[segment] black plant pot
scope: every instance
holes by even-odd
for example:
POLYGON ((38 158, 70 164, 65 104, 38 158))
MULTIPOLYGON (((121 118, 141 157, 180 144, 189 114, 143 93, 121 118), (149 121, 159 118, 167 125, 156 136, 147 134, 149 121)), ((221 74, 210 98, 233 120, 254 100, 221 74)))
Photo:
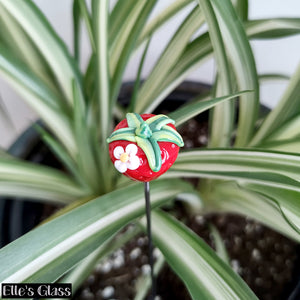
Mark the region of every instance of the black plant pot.
MULTIPOLYGON (((39 223, 43 210, 43 204, 21 198, 0 197, 0 247, 2 247, 24 234, 30 230, 39 223)), ((34 128, 31 127, 23 133, 9 149, 9 153, 17 157, 39 163, 42 163, 45 158, 46 152, 45 153, 46 148, 41 141, 40 137, 34 128)))
MULTIPOLYGON (((14 198, 2 197, 0 200, 0 247, 4 246, 20 236, 24 234, 36 226, 47 213, 44 211, 50 208, 40 203, 34 201, 30 201, 20 198, 14 198)), ((60 164, 45 145, 40 139, 39 135, 34 128, 29 128, 17 140, 10 149, 10 153, 18 157, 38 163, 48 165, 57 168, 61 168, 60 164)), ((163 112, 167 109, 169 112, 176 109, 180 106, 199 94, 203 94, 209 92, 210 88, 208 85, 204 85, 192 82, 186 82, 181 85, 172 93, 166 99, 157 109, 158 112, 163 112)), ((300 252, 298 248, 298 259, 295 260, 294 275, 292 282, 289 283, 284 294, 289 296, 283 296, 286 298, 276 298, 284 300, 286 299, 293 300, 300 299, 300 282, 297 288, 300 277, 300 252)), ((119 98, 120 103, 127 104, 132 91, 132 83, 128 83, 123 85, 119 98)), ((207 113, 203 117, 207 119, 207 113)))

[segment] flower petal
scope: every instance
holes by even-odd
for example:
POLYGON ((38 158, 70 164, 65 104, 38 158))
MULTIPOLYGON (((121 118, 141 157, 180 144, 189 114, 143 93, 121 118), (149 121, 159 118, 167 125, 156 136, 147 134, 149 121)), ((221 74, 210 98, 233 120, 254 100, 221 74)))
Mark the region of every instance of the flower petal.
POLYGON ((114 150, 113 152, 114 156, 116 159, 120 159, 120 157, 124 152, 124 151, 123 147, 119 146, 117 146, 114 150))
POLYGON ((119 160, 116 160, 114 163, 115 168, 121 173, 123 173, 127 171, 127 163, 123 163, 119 160))
POLYGON ((134 155, 135 156, 131 156, 129 160, 126 164, 128 169, 133 170, 137 169, 140 165, 140 160, 138 156, 134 155))
POLYGON ((135 156, 137 153, 138 149, 136 145, 134 144, 128 144, 126 147, 126 148, 125 152, 130 156, 135 156))

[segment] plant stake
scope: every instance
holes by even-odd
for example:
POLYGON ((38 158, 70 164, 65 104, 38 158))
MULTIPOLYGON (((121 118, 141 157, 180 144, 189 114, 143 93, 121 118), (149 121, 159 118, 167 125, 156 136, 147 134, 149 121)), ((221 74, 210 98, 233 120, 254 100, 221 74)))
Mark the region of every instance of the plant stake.
POLYGON ((140 115, 136 113, 128 113, 125 119, 120 122, 107 140, 109 144, 109 151, 110 157, 116 169, 123 174, 133 180, 144 182, 146 214, 149 257, 149 263, 151 270, 151 276, 152 284, 150 300, 155 299, 156 289, 153 266, 154 264, 153 253, 153 248, 151 228, 151 216, 150 193, 150 187, 149 182, 157 178, 168 170, 175 161, 178 155, 179 149, 184 144, 181 136, 176 130, 173 120, 164 115, 160 115, 146 114, 140 115))
POLYGON ((154 277, 154 268, 153 247, 152 237, 151 224, 151 214, 150 193, 150 186, 149 182, 145 182, 144 184, 145 190, 145 196, 146 214, 147 226, 148 246, 148 253, 151 276, 151 283, 152 281, 151 290, 151 295, 150 300, 154 300, 156 292, 156 281, 154 277))

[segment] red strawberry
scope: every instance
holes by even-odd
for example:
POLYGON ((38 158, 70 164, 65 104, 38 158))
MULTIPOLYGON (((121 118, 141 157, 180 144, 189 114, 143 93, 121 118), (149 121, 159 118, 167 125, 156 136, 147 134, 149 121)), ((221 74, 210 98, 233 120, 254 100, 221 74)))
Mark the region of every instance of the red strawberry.
POLYGON ((177 132, 175 126, 173 125, 174 121, 163 115, 144 114, 140 115, 133 113, 128 113, 125 119, 118 124, 112 134, 108 139, 110 157, 118 171, 134 180, 146 182, 157 178, 168 170, 176 160, 179 151, 179 147, 183 146, 183 142, 181 137, 177 132))

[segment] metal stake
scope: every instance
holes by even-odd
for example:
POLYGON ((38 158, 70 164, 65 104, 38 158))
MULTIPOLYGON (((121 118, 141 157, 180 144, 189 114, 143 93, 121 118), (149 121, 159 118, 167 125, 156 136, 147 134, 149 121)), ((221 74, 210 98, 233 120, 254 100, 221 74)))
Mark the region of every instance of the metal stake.
POLYGON ((156 291, 156 284, 154 274, 154 268, 153 249, 152 235, 151 226, 151 214, 150 195, 150 186, 149 182, 145 182, 145 194, 146 210, 147 228, 148 244, 148 248, 149 254, 148 252, 149 259, 149 263, 151 270, 151 279, 152 283, 151 288, 151 294, 149 300, 153 300, 155 299, 156 291))

